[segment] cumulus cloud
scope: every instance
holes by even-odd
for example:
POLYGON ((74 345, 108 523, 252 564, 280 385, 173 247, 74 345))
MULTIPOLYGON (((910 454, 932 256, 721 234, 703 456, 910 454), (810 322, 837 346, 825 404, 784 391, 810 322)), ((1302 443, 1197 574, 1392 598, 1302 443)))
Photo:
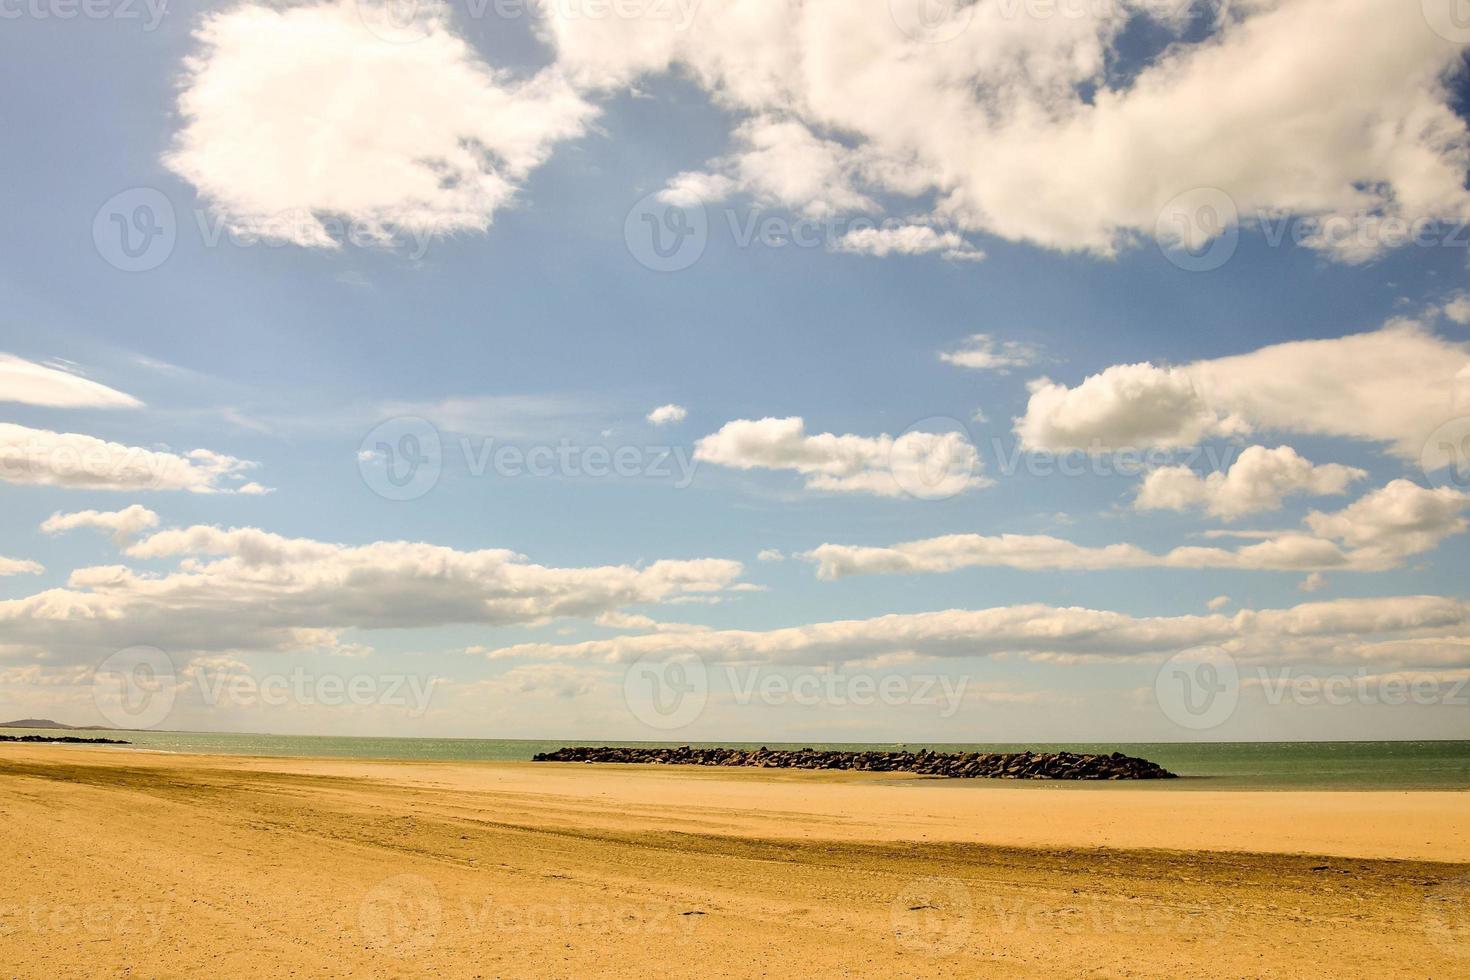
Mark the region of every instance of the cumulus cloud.
POLYGON ((127 491, 148 490, 181 490, 199 493, 227 493, 246 492, 245 487, 233 485, 257 463, 198 448, 182 455, 120 444, 77 433, 61 433, 0 422, 0 479, 11 483, 54 486, 66 488, 127 491))
POLYGON ((785 556, 779 549, 769 548, 760 550, 757 556, 758 560, 762 561, 775 562, 783 561, 785 556))
POLYGON ((56 512, 39 526, 41 531, 52 535, 79 528, 92 528, 109 532, 115 543, 122 545, 144 531, 157 526, 159 519, 157 514, 140 505, 135 504, 118 511, 106 512, 91 510, 68 513, 56 512))
POLYGON ((59 408, 138 408, 143 403, 132 396, 70 372, 29 361, 11 354, 0 352, 0 401, 59 408))
POLYGON ((126 547, 124 557, 178 563, 167 572, 140 571, 123 564, 79 568, 70 574, 66 587, 0 603, 0 633, 9 645, 75 662, 130 645, 147 644, 178 652, 285 651, 340 648, 338 634, 347 629, 406 629, 462 624, 493 626, 530 625, 562 617, 593 617, 631 605, 664 603, 682 597, 717 596, 742 574, 741 563, 718 559, 662 560, 639 565, 562 568, 537 565, 510 551, 493 549, 466 551, 424 543, 387 541, 354 546, 277 535, 259 529, 194 526, 159 531, 126 547))
POLYGON ((1054 451, 1187 446, 1213 435, 1240 435, 1255 431, 1279 431, 1350 438, 1383 444, 1400 457, 1418 461, 1425 450, 1432 465, 1451 462, 1447 453, 1425 444, 1432 431, 1464 410, 1455 406, 1470 394, 1470 347, 1438 337, 1414 321, 1395 321, 1376 331, 1330 339, 1289 342, 1261 348, 1247 354, 1202 361, 1179 367, 1161 367, 1146 363, 1112 366, 1071 388, 1044 378, 1033 382, 1026 412, 1015 422, 1015 431, 1028 448, 1054 451))
POLYGON ((971 245, 958 233, 951 231, 941 232, 927 225, 905 224, 891 227, 868 227, 856 228, 843 234, 833 245, 834 251, 883 257, 892 254, 909 255, 941 253, 944 258, 965 261, 983 261, 985 253, 971 245))
POLYGON ((838 664, 885 656, 965 658, 1013 654, 1031 657, 1085 657, 1123 660, 1149 654, 1165 655, 1203 645, 1220 645, 1239 658, 1279 662, 1284 659, 1357 662, 1366 659, 1414 665, 1439 662, 1466 663, 1467 650, 1460 632, 1470 626, 1470 604, 1442 596, 1406 596, 1341 600, 1273 610, 1242 610, 1232 615, 1140 617, 1113 611, 1036 604, 975 610, 953 610, 819 623, 768 630, 714 630, 695 634, 622 636, 571 644, 526 643, 488 651, 490 658, 574 659, 617 663, 642 658, 697 656, 708 662, 838 664), (1364 638, 1397 644, 1377 649, 1364 638))
POLYGON ((647 421, 655 425, 663 425, 681 422, 687 418, 688 413, 686 407, 673 403, 660 406, 649 412, 646 417, 647 421))
POLYGON ((1257 541, 1237 548, 1184 546, 1159 554, 1131 544, 1087 546, 1047 535, 1001 535, 955 534, 880 547, 824 544, 799 556, 817 563, 820 578, 835 579, 853 575, 940 573, 975 567, 1002 567, 1026 570, 1090 570, 1158 568, 1288 571, 1376 571, 1398 566, 1407 557, 1434 549, 1448 536, 1463 532, 1468 524, 1461 511, 1470 506, 1470 495, 1449 489, 1428 490, 1406 480, 1397 480, 1334 513, 1312 512, 1305 520, 1307 531, 1246 531, 1233 535, 1257 541))
POLYGON ((1213 29, 1204 39, 1184 38, 1191 3, 1081 4, 1064 17, 1016 17, 1014 3, 949 4, 938 18, 905 27, 887 0, 705 0, 684 20, 650 6, 643 17, 588 18, 572 7, 549 6, 543 31, 577 85, 610 90, 628 89, 650 74, 676 73, 700 86, 737 118, 735 152, 708 167, 757 195, 811 213, 863 207, 862 199, 921 198, 942 218, 966 229, 1054 248, 1111 254, 1146 235, 1197 242, 1235 223, 1229 212, 1218 225, 1159 226, 1172 201, 1199 188, 1220 188, 1240 217, 1302 215, 1348 223, 1358 234, 1311 237, 1307 244, 1349 261, 1376 254, 1389 221, 1427 217, 1460 221, 1470 210, 1463 179, 1470 153, 1448 83, 1462 52, 1397 0, 1305 0, 1219 5, 1213 29), (1122 81, 1112 73, 1121 35, 1135 22, 1119 9, 1152 21, 1175 40, 1122 81))
MULTIPOLYGON (((620 611, 611 611, 600 614, 595 620, 596 625, 610 629, 649 632, 698 632, 710 628, 700 625, 656 620, 646 615, 625 613, 620 611)), ((738 590, 738 584, 731 589, 738 590)))
POLYGON ((184 124, 164 162, 196 187, 229 228, 306 247, 339 247, 325 219, 351 221, 359 239, 388 243, 399 231, 420 237, 486 230, 495 211, 511 200, 519 182, 548 156, 555 143, 581 134, 595 111, 552 69, 520 81, 485 64, 468 44, 449 29, 448 7, 432 2, 415 7, 411 43, 383 35, 393 16, 373 0, 331 0, 290 7, 247 2, 206 16, 196 32, 197 52, 188 60, 178 103, 184 124))
POLYGON ((1207 603, 1207 608, 1213 612, 1221 610, 1230 605, 1232 601, 1231 597, 1227 595, 1221 595, 1210 599, 1207 603))
POLYGON ((1445 304, 1442 309, 1443 315, 1458 325, 1470 325, 1470 294, 1460 293, 1445 304))
POLYGON ((761 203, 783 206, 811 217, 824 218, 854 211, 869 211, 877 205, 854 187, 854 165, 843 144, 817 137, 803 123, 762 115, 744 122, 736 129, 737 152, 715 163, 716 171, 680 173, 660 197, 669 203, 685 204, 716 201, 738 190, 750 194, 761 203))
POLYGON ((911 495, 919 497, 949 495, 991 484, 980 474, 982 465, 974 446, 962 433, 910 431, 896 438, 884 434, 874 437, 833 433, 807 434, 801 417, 735 420, 697 441, 694 459, 737 469, 789 470, 803 475, 808 490, 869 494, 888 497, 911 495))
POLYGON ((1239 420, 1225 420, 1205 402, 1193 379, 1184 370, 1141 363, 1111 366, 1072 389, 1043 377, 1029 384, 1030 397, 1025 415, 1016 421, 1015 430, 1025 446, 1031 449, 1061 451, 1077 449, 1096 451, 1146 446, 1175 447, 1195 445, 1207 436, 1243 431, 1247 427, 1239 420))
POLYGON ((0 555, 0 577, 22 574, 40 574, 44 572, 43 566, 35 561, 9 558, 0 555))
POLYGON ((1005 374, 1011 369, 1035 364, 1040 358, 1041 352, 1035 345, 1017 341, 998 341, 989 334, 977 333, 969 337, 954 350, 941 352, 939 356, 942 361, 958 366, 978 370, 990 370, 1005 374))
POLYGON ((1135 506, 1139 510, 1162 509, 1181 511, 1197 507, 1215 516, 1231 519, 1258 512, 1279 510, 1287 496, 1297 494, 1316 496, 1344 494, 1351 483, 1367 476, 1366 471, 1338 464, 1312 464, 1287 445, 1271 449, 1253 445, 1244 450, 1227 471, 1210 473, 1202 477, 1186 466, 1173 466, 1156 469, 1147 474, 1136 495, 1135 506))
POLYGON ((723 175, 700 172, 684 172, 675 176, 657 196, 659 201, 681 207, 694 207, 709 203, 716 203, 724 199, 736 190, 737 185, 734 180, 723 175))
POLYGON ((1398 479, 1358 500, 1343 510, 1333 513, 1312 512, 1306 519, 1307 525, 1319 536, 1340 540, 1365 560, 1376 564, 1391 565, 1408 556, 1431 550, 1447 537, 1463 532, 1468 524, 1462 513, 1470 503, 1470 495, 1452 488, 1426 489, 1406 479, 1398 479))

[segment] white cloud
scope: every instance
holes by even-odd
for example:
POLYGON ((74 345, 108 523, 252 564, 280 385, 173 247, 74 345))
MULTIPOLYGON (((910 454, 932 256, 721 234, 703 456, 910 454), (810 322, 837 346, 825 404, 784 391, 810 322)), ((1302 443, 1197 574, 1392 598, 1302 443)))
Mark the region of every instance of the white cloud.
POLYGON ((1178 511, 1200 506, 1214 516, 1231 519, 1249 514, 1280 509, 1286 497, 1293 494, 1318 496, 1344 494, 1352 482, 1366 478, 1366 471, 1338 464, 1314 465, 1286 445, 1271 449, 1252 445, 1243 450, 1228 471, 1199 476, 1187 466, 1169 466, 1150 471, 1140 486, 1135 502, 1137 510, 1166 509, 1178 511))
POLYGON ((492 626, 532 625, 562 617, 592 617, 636 604, 659 604, 683 597, 717 596, 732 585, 742 572, 741 563, 719 559, 663 560, 640 565, 563 568, 536 565, 507 550, 464 551, 424 543, 387 541, 354 546, 277 535, 257 529, 197 526, 159 531, 125 548, 126 558, 178 562, 171 571, 140 571, 122 564, 79 568, 70 574, 66 587, 0 603, 0 633, 12 648, 78 663, 129 645, 146 644, 177 654, 191 652, 349 650, 337 637, 344 630, 407 629, 462 624, 492 626))
POLYGON ((110 442, 84 434, 55 432, 0 422, 0 480, 21 484, 48 485, 68 488, 127 491, 148 490, 183 490, 199 493, 245 492, 244 487, 232 487, 228 481, 243 479, 242 474, 258 464, 201 448, 180 455, 110 442))
POLYGON ((1305 577, 1299 584, 1298 587, 1302 592, 1313 593, 1319 591, 1326 586, 1327 582, 1326 578, 1321 572, 1313 572, 1305 577))
POLYGON ((1460 325, 1470 325, 1470 294, 1461 292, 1443 306, 1442 311, 1447 318, 1460 325))
POLYGON ((1210 599, 1207 603, 1207 608, 1213 612, 1221 610, 1231 604, 1232 600, 1230 596, 1226 595, 1221 595, 1210 599))
POLYGON ((1470 394, 1470 347, 1439 338, 1413 321, 1395 321, 1377 331, 1331 339, 1299 341, 1269 346, 1241 355, 1197 362, 1183 367, 1159 367, 1148 363, 1112 366, 1071 388, 1045 379, 1034 382, 1025 415, 1016 420, 1015 431, 1029 449, 1058 451, 1187 446, 1213 435, 1238 435, 1254 431, 1278 431, 1342 437, 1382 443, 1401 458, 1418 460, 1427 447, 1433 463, 1435 449, 1424 445, 1432 431, 1465 410, 1460 401, 1470 394))
POLYGON ((905 224, 897 226, 877 228, 869 227, 856 228, 842 235, 833 245, 834 251, 883 257, 893 254, 914 255, 940 252, 946 259, 968 261, 983 261, 986 253, 977 249, 956 232, 950 231, 941 232, 927 225, 905 224))
POLYGON ((1377 571, 1398 566, 1407 557, 1435 549, 1446 537, 1463 532, 1469 523, 1460 514, 1470 503, 1470 495, 1448 489, 1428 490, 1400 479, 1363 497, 1337 513, 1311 512, 1304 521, 1309 531, 1247 531, 1232 535, 1258 541, 1235 549, 1185 546, 1158 555, 1132 544, 1087 546, 1047 535, 1001 535, 955 534, 879 547, 825 544, 798 556, 817 563, 820 578, 835 579, 853 575, 943 573, 972 567, 1002 567, 1026 570, 1089 570, 1159 568, 1294 571, 1377 571))
POLYGON ((685 172, 677 175, 658 195, 659 201, 682 207, 693 207, 722 201, 736 190, 738 185, 734 180, 723 175, 698 172, 685 172))
POLYGON ((206 16, 195 33, 200 50, 188 60, 178 106, 185 123, 164 162, 194 186, 230 228, 308 247, 338 247, 323 217, 351 222, 366 239, 385 243, 400 231, 420 237, 486 230, 495 211, 510 202, 519 181, 547 157, 555 143, 581 134, 595 111, 552 69, 520 82, 484 64, 471 47, 449 29, 448 7, 430 2, 415 7, 411 41, 380 36, 393 17, 372 0, 332 0, 284 7, 249 2, 206 16))
POLYGON ((981 462, 973 445, 962 433, 910 431, 896 438, 884 434, 874 437, 826 433, 808 435, 801 417, 735 420, 696 442, 695 459, 738 469, 790 470, 804 475, 808 490, 868 494, 891 497, 907 494, 919 497, 949 495, 990 484, 981 474, 981 462))
POLYGON ((1470 604, 1449 597, 1407 596, 1311 603, 1280 610, 1243 610, 1231 615, 1137 617, 1114 611, 1034 605, 887 615, 869 619, 823 622, 769 630, 715 630, 692 634, 622 636, 571 644, 524 643, 488 652, 491 658, 571 659, 622 663, 644 657, 697 656, 710 663, 843 663, 893 655, 940 658, 968 658, 1007 654, 1128 660, 1143 654, 1166 654, 1208 644, 1223 646, 1239 659, 1276 662, 1288 659, 1334 662, 1376 659, 1380 662, 1466 664, 1470 651, 1456 632, 1470 626, 1470 604), (1366 636, 1401 642, 1380 648, 1362 642, 1366 636))
POLYGON ((44 572, 44 567, 35 561, 9 558, 0 555, 0 577, 22 574, 40 574, 44 572))
MULTIPOLYGON (((1188 3, 1126 5, 1174 34, 1174 39, 1126 82, 1109 76, 1120 35, 1134 22, 1113 4, 1076 5, 1076 16, 1016 17, 1013 3, 948 4, 939 21, 901 27, 888 0, 705 0, 685 19, 649 7, 644 17, 589 18, 569 7, 549 6, 544 29, 566 71, 582 85, 624 90, 651 74, 676 73, 695 82, 738 119, 735 155, 713 162, 713 170, 745 183, 758 195, 810 211, 857 207, 860 197, 926 197, 940 217, 970 229, 1056 248, 1108 254, 1154 232, 1168 201, 1198 188, 1221 188, 1244 219, 1263 213, 1336 218, 1361 231, 1359 236, 1323 236, 1310 243, 1348 261, 1372 255, 1390 220, 1425 217, 1457 220, 1469 215, 1466 124, 1455 113, 1446 79, 1459 64, 1461 47, 1439 35, 1399 0, 1301 0, 1219 5, 1214 32, 1203 40, 1184 40, 1188 3), (745 132, 751 128, 784 127, 775 153, 745 132), (1287 66, 1279 73, 1262 73, 1261 65, 1287 66)), ((1209 229, 1163 227, 1163 237, 1204 238, 1209 229)))
POLYGON ((649 412, 646 417, 647 421, 655 425, 666 425, 684 421, 687 417, 688 413, 686 408, 680 405, 671 403, 660 406, 649 412))
POLYGON ((1048 535, 1010 534, 993 535, 955 534, 879 547, 824 544, 798 556, 817 563, 819 578, 837 579, 855 575, 944 573, 974 567, 1000 567, 1034 571, 1049 570, 1087 571, 1156 568, 1306 571, 1315 568, 1348 568, 1352 558, 1331 542, 1305 534, 1285 532, 1259 543, 1237 549, 1180 547, 1159 555, 1132 544, 1088 546, 1048 535))
POLYGON ((854 211, 869 211, 876 207, 873 201, 854 188, 854 164, 843 144, 817 137, 803 123, 761 115, 738 126, 735 135, 739 150, 714 164, 718 170, 710 173, 691 172, 681 174, 660 194, 660 200, 682 205, 719 200, 738 190, 752 195, 759 203, 786 207, 811 217, 824 218, 854 211))
POLYGON ((1029 449, 1062 451, 1076 449, 1095 451, 1146 446, 1177 447, 1197 444, 1206 436, 1242 431, 1245 427, 1237 420, 1224 421, 1206 404, 1192 378, 1183 369, 1158 367, 1145 363, 1111 366, 1071 389, 1043 377, 1029 384, 1030 398, 1025 415, 1016 421, 1015 432, 1029 449))
MULTIPOLYGON (((685 623, 660 621, 646 615, 625 613, 620 611, 610 611, 601 614, 595 618, 596 625, 607 628, 621 630, 634 630, 646 632, 699 632, 709 628, 705 626, 685 623)), ((731 589, 738 590, 739 583, 731 589)))
POLYGON ((763 549, 758 553, 757 557, 759 561, 776 562, 783 561, 786 556, 778 549, 770 548, 768 549, 763 549))
POLYGON ((938 355, 942 361, 961 367, 979 370, 990 370, 1005 374, 1011 369, 1035 364, 1041 357, 1040 349, 1032 344, 1016 341, 997 341, 990 334, 978 333, 969 337, 955 350, 942 352, 938 355))
POLYGON ((56 512, 39 526, 41 531, 52 535, 79 528, 93 528, 110 532, 115 543, 121 546, 143 531, 157 526, 159 519, 157 514, 140 505, 135 504, 118 511, 106 512, 91 510, 69 513, 56 512))
POLYGON ((132 396, 78 375, 52 367, 35 363, 7 353, 0 352, 0 401, 59 408, 140 408, 143 403, 132 396))
POLYGON ((1462 513, 1470 503, 1470 495, 1450 488, 1427 489, 1405 479, 1398 479, 1356 501, 1344 510, 1330 514, 1314 512, 1306 517, 1306 523, 1317 535, 1342 541, 1365 559, 1376 563, 1393 564, 1405 557, 1431 550, 1447 537, 1463 532, 1468 524, 1462 513))

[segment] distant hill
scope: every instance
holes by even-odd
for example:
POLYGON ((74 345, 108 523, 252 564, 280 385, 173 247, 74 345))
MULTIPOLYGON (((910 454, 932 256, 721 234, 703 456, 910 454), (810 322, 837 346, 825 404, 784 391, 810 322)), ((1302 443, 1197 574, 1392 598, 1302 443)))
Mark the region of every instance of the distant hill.
POLYGON ((0 723, 0 728, 51 729, 84 731, 85 730, 109 730, 102 726, 74 726, 61 723, 48 719, 22 719, 14 721, 0 723))

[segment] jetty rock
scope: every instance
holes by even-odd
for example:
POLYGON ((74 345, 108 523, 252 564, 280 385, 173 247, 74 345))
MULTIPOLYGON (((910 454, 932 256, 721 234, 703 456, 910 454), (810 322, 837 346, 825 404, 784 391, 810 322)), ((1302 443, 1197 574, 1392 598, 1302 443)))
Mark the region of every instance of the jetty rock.
POLYGON ((533 762, 685 765, 896 772, 948 778, 1092 780, 1172 779, 1177 775, 1150 761, 1116 752, 1109 754, 1046 753, 1038 752, 998 753, 871 751, 760 749, 669 747, 592 747, 582 746, 535 754, 533 762))
POLYGON ((95 738, 68 736, 46 736, 36 735, 16 736, 0 735, 0 742, 34 743, 51 744, 94 744, 125 745, 132 744, 126 741, 101 737, 95 738))

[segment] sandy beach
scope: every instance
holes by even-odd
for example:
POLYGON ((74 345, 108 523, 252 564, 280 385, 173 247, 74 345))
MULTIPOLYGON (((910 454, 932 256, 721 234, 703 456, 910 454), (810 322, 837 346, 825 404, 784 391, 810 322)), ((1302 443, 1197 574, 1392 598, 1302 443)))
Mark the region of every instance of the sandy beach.
POLYGON ((1044 976, 1458 976, 1470 969, 1470 793, 1243 792, 949 782, 867 774, 505 763, 420 763, 184 756, 82 747, 2 745, 0 749, 0 858, 8 872, 0 912, 0 972, 7 976, 366 975, 494 977, 669 974, 679 976, 1044 976))

